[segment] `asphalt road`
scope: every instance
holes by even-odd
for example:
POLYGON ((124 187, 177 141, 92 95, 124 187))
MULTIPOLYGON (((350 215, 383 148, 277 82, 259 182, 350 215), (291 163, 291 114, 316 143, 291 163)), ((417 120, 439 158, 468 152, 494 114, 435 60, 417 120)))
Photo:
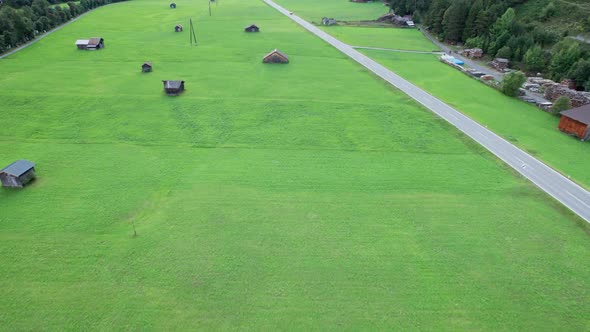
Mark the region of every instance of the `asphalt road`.
POLYGON ((477 142, 544 191, 585 220, 590 223, 590 193, 581 187, 535 158, 510 143, 451 107, 354 49, 350 46, 329 35, 323 31, 270 0, 262 0, 266 3, 325 41, 391 84, 454 126, 477 142))

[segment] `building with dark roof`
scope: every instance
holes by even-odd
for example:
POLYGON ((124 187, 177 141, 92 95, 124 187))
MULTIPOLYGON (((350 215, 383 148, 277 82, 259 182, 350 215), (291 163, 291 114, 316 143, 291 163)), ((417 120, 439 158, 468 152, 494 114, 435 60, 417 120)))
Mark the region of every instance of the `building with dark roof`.
POLYGON ((147 61, 143 63, 141 67, 142 67, 142 72, 151 72, 152 70, 152 63, 148 61, 147 61))
POLYGON ((28 183, 35 178, 35 164, 29 161, 25 160, 18 160, 7 166, 0 171, 0 180, 3 187, 11 187, 22 188, 28 183))
POLYGON ((184 83, 186 82, 179 80, 163 80, 164 88, 165 91, 167 95, 174 96, 178 95, 184 91, 184 83))
POLYGON ((182 32, 183 30, 183 26, 181 24, 177 24, 174 29, 176 33, 177 32, 182 32))
POLYGON ((176 8, 176 4, 175 3, 171 3, 170 6, 171 9, 175 9, 176 8))
POLYGON ((283 53, 276 49, 265 55, 263 59, 263 63, 289 63, 289 60, 286 54, 283 53))
POLYGON ((590 139, 590 132, 589 128, 590 124, 590 104, 579 107, 561 112, 561 118, 558 127, 562 132, 575 136, 584 141, 590 139))
POLYGON ((250 25, 244 28, 245 32, 259 32, 259 27, 257 25, 253 24, 250 25))

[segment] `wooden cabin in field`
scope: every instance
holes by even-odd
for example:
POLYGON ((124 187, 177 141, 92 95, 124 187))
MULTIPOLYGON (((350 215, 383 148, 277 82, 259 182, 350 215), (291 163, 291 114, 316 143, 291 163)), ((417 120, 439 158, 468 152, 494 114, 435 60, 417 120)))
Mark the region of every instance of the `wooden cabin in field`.
POLYGON ((171 9, 175 9, 176 8, 176 4, 175 3, 171 3, 170 6, 171 9))
POLYGON ((322 19, 322 25, 328 26, 335 25, 337 23, 336 19, 332 18, 324 17, 322 19))
POLYGON ((152 71, 152 63, 148 61, 147 61, 143 63, 141 67, 142 67, 142 72, 147 73, 152 71))
POLYGON ((85 50, 98 50, 104 48, 104 39, 100 37, 93 37, 89 39, 81 39, 76 41, 76 45, 78 49, 85 50))
POLYGON ((558 127, 562 132, 572 135, 577 137, 583 141, 590 139, 590 132, 589 128, 590 124, 590 104, 579 107, 561 112, 561 118, 558 127))
POLYGON ((184 90, 184 85, 185 81, 177 80, 163 80, 164 88, 164 90, 168 96, 176 96, 183 92, 184 90))
POLYGON ((179 24, 177 24, 174 29, 176 33, 177 32, 182 32, 183 30, 183 26, 179 24))
POLYGON ((29 161, 25 160, 19 160, 7 166, 0 171, 0 180, 3 187, 11 187, 22 188, 28 183, 35 178, 35 164, 29 161))
POLYGON ((283 53, 276 49, 265 55, 263 59, 263 63, 289 63, 289 60, 286 54, 283 53))
POLYGON ((251 25, 250 25, 244 28, 244 31, 247 32, 259 32, 259 27, 257 25, 253 24, 251 25))

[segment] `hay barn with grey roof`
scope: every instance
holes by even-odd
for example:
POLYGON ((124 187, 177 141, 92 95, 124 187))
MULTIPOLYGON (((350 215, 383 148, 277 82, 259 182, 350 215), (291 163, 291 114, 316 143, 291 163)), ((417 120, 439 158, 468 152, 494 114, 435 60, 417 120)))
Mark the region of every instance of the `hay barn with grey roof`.
POLYGON ((174 96, 178 95, 183 92, 185 87, 184 86, 185 81, 179 80, 163 80, 164 90, 167 95, 174 96))
POLYGON ((35 164, 29 161, 25 160, 18 160, 7 166, 0 171, 0 180, 3 187, 22 188, 28 183, 35 178, 35 164))
POLYGON ((141 67, 142 67, 142 72, 151 72, 153 67, 151 62, 149 61, 147 61, 143 63, 141 67))
POLYGON ((575 136, 584 141, 590 139, 590 104, 564 111, 560 113, 561 115, 560 121, 558 127, 558 129, 567 134, 575 136))

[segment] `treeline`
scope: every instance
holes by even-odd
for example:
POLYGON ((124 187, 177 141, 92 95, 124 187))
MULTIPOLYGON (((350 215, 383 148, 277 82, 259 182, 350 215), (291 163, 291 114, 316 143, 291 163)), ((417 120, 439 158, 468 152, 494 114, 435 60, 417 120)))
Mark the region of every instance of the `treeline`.
MULTIPOLYGON (((531 73, 541 72, 555 81, 560 81, 567 78, 575 80, 578 89, 590 90, 590 54, 580 46, 578 42, 554 31, 543 28, 541 24, 524 23, 516 19, 515 5, 523 4, 524 0, 389 0, 391 8, 399 15, 414 14, 414 20, 419 22, 441 40, 450 43, 464 43, 466 47, 477 47, 483 49, 485 53, 493 57, 507 58, 511 60, 511 67, 531 73)), ((539 10, 535 19, 538 23, 551 18, 557 11, 556 5, 550 1, 546 6, 539 10)), ((583 30, 590 31, 590 20, 580 23, 583 30)))
POLYGON ((0 6, 0 54, 12 48, 16 47, 33 39, 37 35, 53 28, 68 21, 73 18, 89 10, 112 2, 116 2, 121 0, 82 0, 78 3, 72 2, 67 2, 67 6, 62 7, 60 3, 54 0, 5 0, 0 6))

